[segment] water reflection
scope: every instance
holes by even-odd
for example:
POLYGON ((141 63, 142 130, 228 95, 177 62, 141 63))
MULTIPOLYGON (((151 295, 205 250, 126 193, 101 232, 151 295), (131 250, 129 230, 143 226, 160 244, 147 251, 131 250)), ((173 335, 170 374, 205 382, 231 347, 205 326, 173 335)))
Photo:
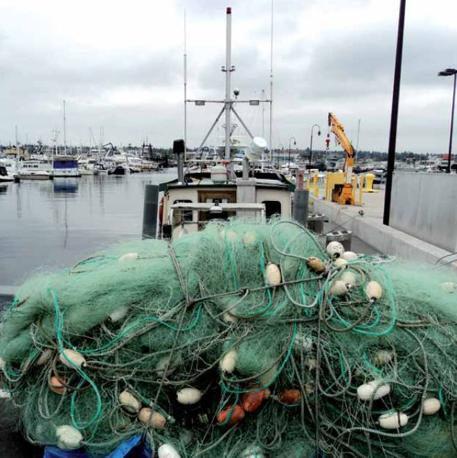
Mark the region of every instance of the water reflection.
POLYGON ((58 179, 46 181, 24 181, 20 183, 9 183, 6 187, 0 186, 0 284, 19 284, 33 272, 64 267, 72 264, 85 257, 118 241, 141 238, 144 185, 148 183, 158 183, 170 180, 176 177, 176 170, 165 173, 136 174, 121 177, 111 176, 84 176, 78 179, 58 179))
POLYGON ((54 193, 67 193, 72 194, 78 191, 79 182, 79 178, 55 178, 53 181, 53 189, 54 193))

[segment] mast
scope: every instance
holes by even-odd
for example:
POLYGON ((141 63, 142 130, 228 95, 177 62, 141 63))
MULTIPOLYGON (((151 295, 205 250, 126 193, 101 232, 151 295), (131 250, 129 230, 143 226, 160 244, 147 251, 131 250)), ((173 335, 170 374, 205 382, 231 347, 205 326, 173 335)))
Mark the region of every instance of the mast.
POLYGON ((271 31, 270 36, 271 34, 270 49, 270 105, 269 128, 269 135, 270 157, 270 161, 273 162, 273 138, 272 131, 273 109, 273 24, 274 0, 271 0, 271 31))
POLYGON ((16 159, 19 159, 19 155, 18 138, 18 127, 19 126, 15 125, 15 139, 16 155, 16 159))
POLYGON ((66 102, 67 101, 63 100, 63 127, 64 145, 64 155, 68 154, 67 153, 66 136, 66 102))
POLYGON ((183 58, 184 72, 184 141, 185 145, 184 152, 184 161, 186 161, 187 141, 187 42, 186 17, 186 13, 184 10, 184 54, 183 58))
POLYGON ((230 147, 231 125, 231 72, 235 69, 232 69, 231 62, 231 7, 227 7, 226 12, 226 64, 225 68, 226 78, 225 107, 225 159, 228 160, 230 159, 230 147))
MULTIPOLYGON (((263 102, 262 107, 262 138, 265 138, 265 105, 263 102)), ((262 99, 265 100, 265 91, 266 90, 262 89, 262 99)))

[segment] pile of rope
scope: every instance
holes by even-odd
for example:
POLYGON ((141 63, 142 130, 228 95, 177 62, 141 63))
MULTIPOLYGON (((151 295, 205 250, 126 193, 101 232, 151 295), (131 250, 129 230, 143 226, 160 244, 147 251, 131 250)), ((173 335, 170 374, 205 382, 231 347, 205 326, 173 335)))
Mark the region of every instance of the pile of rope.
POLYGON ((314 235, 294 222, 277 220, 264 225, 236 221, 210 224, 202 231, 171 242, 148 240, 120 245, 83 261, 62 272, 38 275, 24 284, 0 320, 0 353, 3 384, 20 410, 24 434, 31 443, 56 445, 65 450, 84 448, 92 457, 105 456, 122 442, 141 433, 154 457, 241 457, 245 458, 330 456, 383 457, 456 457, 455 415, 457 396, 457 296, 455 272, 405 264, 386 258, 347 253, 337 241, 323 247, 314 235))

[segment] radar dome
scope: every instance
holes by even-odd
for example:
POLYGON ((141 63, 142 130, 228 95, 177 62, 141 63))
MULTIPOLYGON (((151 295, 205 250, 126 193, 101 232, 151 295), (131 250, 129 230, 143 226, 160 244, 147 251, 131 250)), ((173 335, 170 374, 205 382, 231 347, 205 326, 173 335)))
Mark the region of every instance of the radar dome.
POLYGON ((256 160, 260 159, 262 155, 268 147, 267 141, 264 138, 260 137, 254 137, 251 142, 250 147, 246 155, 249 160, 256 160))

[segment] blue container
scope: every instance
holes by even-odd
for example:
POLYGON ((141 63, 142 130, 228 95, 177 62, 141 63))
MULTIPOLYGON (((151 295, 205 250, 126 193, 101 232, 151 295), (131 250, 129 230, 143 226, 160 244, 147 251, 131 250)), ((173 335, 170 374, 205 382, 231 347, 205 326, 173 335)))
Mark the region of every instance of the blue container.
MULTIPOLYGON (((104 456, 103 458, 151 458, 151 452, 142 440, 142 435, 136 435, 120 444, 116 449, 109 454, 104 456)), ((68 451, 59 449, 59 448, 52 446, 46 446, 44 452, 44 458, 90 458, 88 454, 82 449, 68 451)), ((101 454, 99 458, 102 458, 101 454)))

